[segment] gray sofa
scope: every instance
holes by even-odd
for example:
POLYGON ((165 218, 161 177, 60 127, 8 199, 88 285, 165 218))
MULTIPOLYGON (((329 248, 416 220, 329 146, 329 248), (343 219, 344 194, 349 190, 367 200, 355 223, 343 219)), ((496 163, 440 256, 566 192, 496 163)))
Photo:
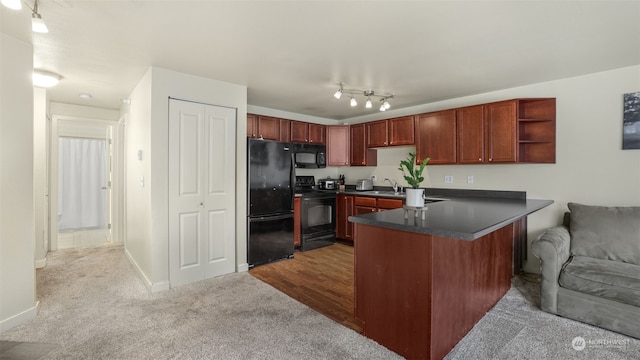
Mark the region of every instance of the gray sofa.
POLYGON ((541 307, 544 311, 601 327, 640 339, 640 207, 612 207, 592 206, 569 203, 569 212, 563 225, 546 230, 532 245, 532 251, 541 261, 541 307))

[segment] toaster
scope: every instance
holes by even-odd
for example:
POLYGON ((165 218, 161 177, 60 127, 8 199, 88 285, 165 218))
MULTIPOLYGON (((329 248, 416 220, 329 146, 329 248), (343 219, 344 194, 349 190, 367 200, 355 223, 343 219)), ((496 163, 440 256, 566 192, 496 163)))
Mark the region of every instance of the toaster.
POLYGON ((358 179, 356 183, 356 190, 361 191, 369 190, 373 190, 373 183, 371 179, 358 179))

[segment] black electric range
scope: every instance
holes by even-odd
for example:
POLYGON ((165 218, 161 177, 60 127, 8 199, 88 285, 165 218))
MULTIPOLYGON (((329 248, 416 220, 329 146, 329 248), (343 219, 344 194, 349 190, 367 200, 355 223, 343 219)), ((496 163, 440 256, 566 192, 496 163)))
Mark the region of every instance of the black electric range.
POLYGON ((336 190, 321 190, 316 188, 314 176, 296 176, 296 184, 295 188, 296 194, 301 194, 301 240, 300 251, 306 251, 334 244, 336 240, 335 234, 336 230, 336 190))

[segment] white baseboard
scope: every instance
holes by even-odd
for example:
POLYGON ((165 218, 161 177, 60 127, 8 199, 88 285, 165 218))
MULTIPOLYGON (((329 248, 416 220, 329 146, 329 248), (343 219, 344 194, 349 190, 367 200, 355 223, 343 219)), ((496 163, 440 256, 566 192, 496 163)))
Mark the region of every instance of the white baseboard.
POLYGON ((244 264, 239 264, 238 263, 236 272, 247 272, 249 270, 249 266, 248 263, 242 263, 244 264))
POLYGON ((142 270, 126 248, 125 248, 124 252, 127 258, 134 267, 142 279, 145 285, 150 292, 157 292, 167 290, 170 288, 169 282, 152 283, 146 275, 142 270))
POLYGON ((36 317, 39 304, 37 300, 34 306, 20 313, 6 319, 0 321, 0 333, 27 322, 27 321, 31 320, 36 317))
POLYGON ((47 258, 46 257, 42 259, 39 259, 35 260, 35 267, 36 269, 40 269, 45 267, 47 262, 47 258))

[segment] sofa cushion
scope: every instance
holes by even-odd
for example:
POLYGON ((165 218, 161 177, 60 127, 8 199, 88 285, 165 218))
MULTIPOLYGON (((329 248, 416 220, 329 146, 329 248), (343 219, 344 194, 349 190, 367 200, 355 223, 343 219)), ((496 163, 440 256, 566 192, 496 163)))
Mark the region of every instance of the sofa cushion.
POLYGON ((572 255, 619 261, 640 265, 640 207, 615 207, 593 206, 571 203, 567 204, 571 212, 570 218, 571 250, 572 255))
POLYGON ((573 256, 564 266, 559 279, 559 283, 561 287, 588 294, 617 301, 631 305, 640 306, 640 266, 622 262, 577 256, 573 256))

